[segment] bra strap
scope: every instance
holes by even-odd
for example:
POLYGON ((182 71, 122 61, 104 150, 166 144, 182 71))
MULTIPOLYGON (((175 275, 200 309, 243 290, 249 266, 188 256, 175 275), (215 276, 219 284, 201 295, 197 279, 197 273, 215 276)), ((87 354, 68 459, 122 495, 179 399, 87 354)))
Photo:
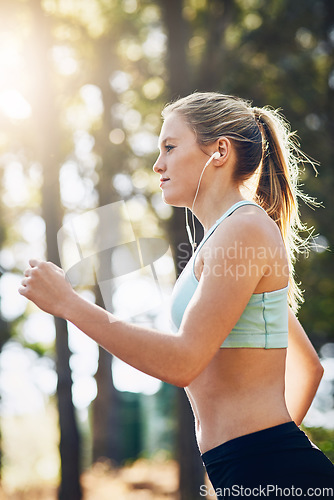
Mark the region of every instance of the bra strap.
POLYGON ((241 200, 230 207, 214 224, 208 231, 205 235, 202 240, 199 244, 194 254, 193 263, 193 269, 194 271, 195 260, 198 253, 200 249, 224 219, 225 219, 230 215, 238 208, 245 205, 253 205, 257 207, 258 207, 265 212, 265 211, 261 206, 254 202, 250 200, 241 200))

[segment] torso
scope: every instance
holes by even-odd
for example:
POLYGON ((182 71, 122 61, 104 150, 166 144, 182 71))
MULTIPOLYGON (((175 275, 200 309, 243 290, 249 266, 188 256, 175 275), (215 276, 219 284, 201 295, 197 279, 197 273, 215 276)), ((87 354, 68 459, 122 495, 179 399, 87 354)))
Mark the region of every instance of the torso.
POLYGON ((199 448, 202 453, 231 439, 291 420, 285 405, 284 392, 285 349, 275 349, 271 350, 242 348, 232 348, 228 349, 220 349, 207 367, 186 389, 195 417, 197 439, 199 448))
MULTIPOLYGON (((231 439, 286 422, 291 420, 286 407, 284 395, 285 364, 286 348, 271 349, 253 348, 229 348, 219 350, 206 368, 186 389, 187 394, 195 416, 197 442, 202 453, 231 439)), ((287 259, 282 239, 277 226, 263 211, 256 207, 248 206, 240 207, 229 217, 234 217, 237 224, 237 218, 246 213, 253 217, 261 217, 268 228, 268 248, 271 246, 282 251, 272 252, 273 258, 268 264, 268 271, 275 266, 276 273, 268 272, 259 282, 253 293, 260 293, 280 289, 287 285, 287 278, 281 270, 287 265, 287 259)), ((198 280, 202 272, 205 256, 205 245, 214 245, 214 238, 211 236, 199 252, 195 262, 195 274, 198 280)), ((219 230, 223 230, 223 224, 219 230)))

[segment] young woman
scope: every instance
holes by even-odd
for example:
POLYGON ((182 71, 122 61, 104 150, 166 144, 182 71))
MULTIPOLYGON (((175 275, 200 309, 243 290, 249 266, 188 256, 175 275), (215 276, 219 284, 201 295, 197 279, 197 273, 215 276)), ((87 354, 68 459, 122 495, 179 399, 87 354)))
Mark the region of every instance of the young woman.
MULTIPOLYGON (((160 177, 164 202, 172 205, 190 208, 204 226, 205 236, 177 282, 172 296, 172 317, 178 333, 161 332, 120 321, 111 314, 77 295, 66 280, 63 271, 51 263, 31 260, 19 291, 45 311, 70 321, 110 352, 139 370, 172 384, 185 388, 194 412, 198 445, 214 488, 259 487, 313 488, 334 485, 334 467, 321 451, 314 447, 298 427, 312 402, 323 372, 316 353, 295 315, 300 293, 294 279, 292 263, 299 243, 298 229, 302 226, 298 217, 297 198, 298 150, 285 123, 278 114, 265 108, 254 108, 245 100, 216 93, 195 93, 166 107, 160 138, 160 154, 153 168, 160 177)), ((269 494, 276 495, 278 490, 269 490, 269 494)))

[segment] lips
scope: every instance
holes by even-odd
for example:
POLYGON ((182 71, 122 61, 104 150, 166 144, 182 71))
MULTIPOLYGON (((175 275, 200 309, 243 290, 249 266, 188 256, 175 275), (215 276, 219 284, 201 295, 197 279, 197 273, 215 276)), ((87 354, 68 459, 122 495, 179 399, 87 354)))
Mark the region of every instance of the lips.
POLYGON ((171 179, 168 178, 161 178, 160 181, 160 187, 162 187, 167 182, 171 179))

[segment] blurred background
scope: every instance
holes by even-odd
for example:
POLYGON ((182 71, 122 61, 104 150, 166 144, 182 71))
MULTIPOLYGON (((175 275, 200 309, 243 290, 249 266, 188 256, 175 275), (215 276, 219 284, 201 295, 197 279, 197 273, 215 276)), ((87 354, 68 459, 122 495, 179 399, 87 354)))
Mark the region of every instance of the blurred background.
MULTIPOLYGON (((121 207, 107 219, 123 253, 110 255, 115 269, 125 261, 129 267, 115 273, 123 279, 108 288, 108 308, 124 318, 161 329, 169 328, 168 300, 173 282, 189 257, 183 211, 164 205, 152 166, 156 158, 162 108, 166 102, 194 91, 218 91, 251 99, 256 106, 269 105, 280 108, 300 138, 303 151, 320 163, 318 177, 310 165, 303 168, 301 181, 304 190, 323 204, 314 210, 304 204, 300 206, 303 222, 314 228, 310 252, 297 260, 297 274, 306 295, 298 316, 320 356, 325 372, 318 394, 304 422, 304 428, 313 441, 334 461, 334 263, 333 259, 334 125, 334 4, 332 0, 96 0, 0 0, 0 66, 0 312, 0 431, 1 499, 109 500, 115 498, 199 500, 200 485, 206 480, 193 435, 193 420, 183 391, 143 375, 110 356, 72 326, 39 311, 16 292, 29 257, 46 258, 60 265, 69 254, 66 270, 80 264, 78 274, 92 265, 84 256, 103 251, 95 237, 99 206, 121 207), (166 242, 150 255, 142 271, 131 241, 166 242), (59 230, 75 222, 80 249, 79 257, 70 252, 71 238, 56 238, 59 230)), ((91 277, 78 291, 90 300, 106 306, 106 295, 91 277)))

